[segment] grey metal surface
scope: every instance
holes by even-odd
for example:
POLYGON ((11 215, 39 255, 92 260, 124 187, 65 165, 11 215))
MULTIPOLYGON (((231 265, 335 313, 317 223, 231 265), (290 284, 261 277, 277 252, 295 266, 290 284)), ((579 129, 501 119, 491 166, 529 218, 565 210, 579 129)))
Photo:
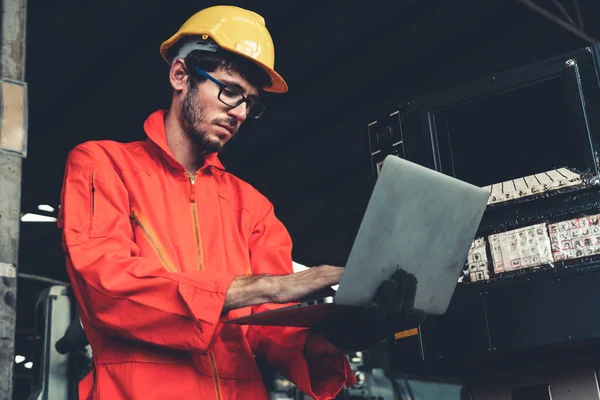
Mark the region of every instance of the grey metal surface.
POLYGON ((54 345, 64 334, 71 321, 71 302, 69 298, 65 287, 57 286, 51 287, 50 296, 57 296, 52 304, 53 308, 50 324, 48 332, 49 336, 49 346, 46 350, 48 358, 47 385, 47 397, 44 399, 53 400, 68 400, 69 387, 68 374, 68 355, 58 353, 54 345))
POLYGON ((489 195, 488 191, 394 156, 388 156, 385 161, 361 224, 335 298, 337 304, 354 306, 363 304, 372 298, 380 282, 390 277, 397 268, 402 268, 416 276, 418 283, 415 307, 430 314, 443 314, 446 310, 467 257, 468 252, 486 207, 489 195))
POLYGON ((35 327, 43 343, 37 351, 41 352, 39 359, 40 365, 33 365, 39 370, 38 381, 33 382, 36 390, 27 399, 34 400, 69 400, 69 355, 59 354, 55 347, 56 342, 63 336, 71 321, 71 302, 65 286, 56 285, 44 290, 38 298, 38 312, 43 312, 44 317, 43 326, 35 327))
POLYGON ((515 389, 542 384, 550 384, 551 400, 596 400, 600 399, 600 393, 598 383, 596 368, 592 365, 582 365, 578 366, 571 366, 553 370, 528 374, 501 379, 491 382, 481 382, 471 387, 471 395, 473 400, 512 400, 512 391, 515 389))

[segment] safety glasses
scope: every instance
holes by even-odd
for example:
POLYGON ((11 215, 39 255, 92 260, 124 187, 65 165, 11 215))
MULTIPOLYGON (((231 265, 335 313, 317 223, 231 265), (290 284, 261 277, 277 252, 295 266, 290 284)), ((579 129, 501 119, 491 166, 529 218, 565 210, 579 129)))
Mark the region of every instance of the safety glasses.
POLYGON ((227 106, 234 108, 245 102, 247 105, 247 116, 254 119, 258 119, 264 112, 265 108, 262 104, 254 100, 248 98, 238 89, 227 85, 214 78, 208 73, 200 68, 196 68, 197 73, 218 85, 220 89, 218 95, 218 99, 227 106))

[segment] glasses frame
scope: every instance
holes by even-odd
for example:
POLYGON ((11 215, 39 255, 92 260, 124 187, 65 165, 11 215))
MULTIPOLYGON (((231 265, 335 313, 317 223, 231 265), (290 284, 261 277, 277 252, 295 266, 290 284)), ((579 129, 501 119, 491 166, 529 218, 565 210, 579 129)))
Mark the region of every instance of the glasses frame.
POLYGON ((245 96, 239 89, 223 83, 218 80, 205 71, 197 67, 195 69, 198 74, 206 78, 214 83, 219 86, 218 100, 229 107, 233 108, 237 107, 243 103, 247 103, 247 116, 253 119, 258 119, 264 113, 265 109, 264 105, 256 101, 252 101, 245 96), (232 90, 238 93, 242 97, 236 104, 230 104, 225 101, 221 98, 222 93, 225 88, 232 90), (251 115, 250 112, 252 108, 258 106, 259 113, 251 115))

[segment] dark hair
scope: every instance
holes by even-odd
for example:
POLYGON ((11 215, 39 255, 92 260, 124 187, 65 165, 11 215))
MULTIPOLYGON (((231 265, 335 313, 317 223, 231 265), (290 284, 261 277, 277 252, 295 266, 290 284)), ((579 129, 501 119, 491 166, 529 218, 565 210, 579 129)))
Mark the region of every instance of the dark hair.
POLYGON ((271 80, 265 71, 253 62, 239 55, 223 50, 219 48, 216 52, 212 52, 197 50, 192 51, 184 60, 185 64, 190 76, 190 85, 204 82, 207 78, 201 76, 195 72, 195 68, 199 68, 207 72, 213 72, 220 68, 233 71, 238 73, 252 85, 258 89, 259 91, 270 84, 271 80))

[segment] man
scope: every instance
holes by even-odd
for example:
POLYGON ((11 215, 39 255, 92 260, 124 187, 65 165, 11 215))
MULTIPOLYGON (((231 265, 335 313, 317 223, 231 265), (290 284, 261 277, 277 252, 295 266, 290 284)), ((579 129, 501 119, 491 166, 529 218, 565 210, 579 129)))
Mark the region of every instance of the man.
POLYGON ((238 7, 218 6, 202 10, 190 18, 174 36, 161 45, 161 54, 170 65, 169 78, 173 93, 170 109, 153 112, 144 124, 148 140, 126 144, 109 141, 88 142, 75 147, 68 156, 62 193, 60 219, 68 272, 81 312, 81 318, 94 354, 93 371, 80 383, 80 398, 105 400, 136 399, 268 399, 256 362, 255 356, 293 381, 303 391, 316 399, 331 399, 355 380, 343 352, 367 347, 384 338, 411 311, 415 287, 414 279, 404 273, 384 283, 373 301, 356 315, 314 330, 279 327, 241 326, 222 323, 223 318, 237 317, 282 306, 312 296, 338 282, 343 268, 325 265, 292 274, 291 240, 284 226, 276 218, 271 203, 248 184, 226 172, 217 155, 248 117, 259 118, 264 108, 258 101, 261 90, 282 93, 288 90, 285 82, 274 70, 273 43, 261 16, 238 7))

